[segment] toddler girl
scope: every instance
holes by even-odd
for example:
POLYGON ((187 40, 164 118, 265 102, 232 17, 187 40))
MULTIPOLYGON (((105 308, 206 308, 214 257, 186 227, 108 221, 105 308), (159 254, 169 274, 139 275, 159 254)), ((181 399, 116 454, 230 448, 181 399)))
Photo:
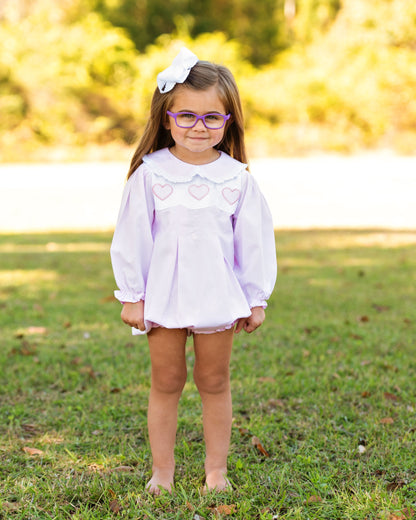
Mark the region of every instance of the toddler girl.
POLYGON ((234 332, 251 332, 261 325, 265 317, 264 308, 274 286, 276 274, 275 242, 271 215, 254 179, 247 171, 242 112, 238 90, 232 75, 225 67, 202 61, 184 47, 170 67, 158 75, 158 86, 153 95, 150 117, 143 136, 133 156, 111 248, 112 263, 118 289, 114 294, 123 305, 121 319, 133 328, 133 334, 147 334, 151 363, 151 385, 148 409, 148 429, 153 461, 152 476, 145 489, 158 495, 161 489, 172 490, 175 464, 174 457, 178 402, 187 378, 185 347, 187 336, 193 335, 195 356, 193 376, 202 400, 204 437, 206 446, 204 491, 221 491, 231 487, 226 475, 232 416, 229 367, 234 332))

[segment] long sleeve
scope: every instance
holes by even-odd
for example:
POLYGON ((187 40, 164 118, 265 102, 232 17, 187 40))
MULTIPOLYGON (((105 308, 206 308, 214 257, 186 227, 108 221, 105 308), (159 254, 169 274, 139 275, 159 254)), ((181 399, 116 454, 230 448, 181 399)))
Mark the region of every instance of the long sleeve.
POLYGON ((266 301, 270 296, 275 284, 277 271, 275 239, 272 218, 267 204, 254 178, 247 172, 243 175, 241 199, 234 215, 234 271, 245 295, 250 308, 257 306, 267 307, 266 301))
POLYGON ((154 206, 149 176, 146 175, 146 169, 143 164, 128 180, 124 189, 117 223, 110 251, 112 264, 115 278, 118 289, 114 293, 116 298, 122 302, 135 302, 145 299, 146 285, 153 245, 152 227, 154 211, 154 206))

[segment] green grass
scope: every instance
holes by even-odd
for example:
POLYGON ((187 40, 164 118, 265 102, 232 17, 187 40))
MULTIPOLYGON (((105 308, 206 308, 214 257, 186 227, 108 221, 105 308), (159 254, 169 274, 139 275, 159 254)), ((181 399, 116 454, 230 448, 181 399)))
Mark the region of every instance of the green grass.
MULTIPOLYGON (((370 231, 284 231, 277 234, 279 268, 278 282, 267 312, 267 321, 257 333, 237 336, 232 361, 234 416, 229 473, 235 487, 234 493, 201 497, 204 452, 199 397, 190 378, 181 401, 177 448, 176 494, 153 499, 143 491, 151 467, 146 427, 146 410, 149 385, 149 365, 146 338, 134 339, 119 319, 120 305, 111 298, 114 285, 108 253, 110 234, 0 235, 0 384, 0 518, 9 519, 202 519, 220 518, 251 519, 319 519, 388 520, 411 518, 416 510, 416 456, 415 451, 416 377, 416 232, 370 231), (268 458, 252 444, 255 435, 269 454, 268 458), (27 448, 42 451, 36 455, 27 448)), ((188 342, 188 359, 192 365, 192 342, 188 342)))

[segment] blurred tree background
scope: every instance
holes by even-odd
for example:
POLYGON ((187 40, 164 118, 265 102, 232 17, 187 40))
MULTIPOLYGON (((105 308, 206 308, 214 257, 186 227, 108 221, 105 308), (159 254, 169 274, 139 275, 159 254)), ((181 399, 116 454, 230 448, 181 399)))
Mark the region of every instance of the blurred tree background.
POLYGON ((252 155, 289 155, 323 151, 351 153, 365 149, 388 148, 404 153, 416 153, 416 2, 412 0, 246 0, 171 0, 20 0, 0 0, 0 161, 48 159, 125 158, 144 128, 157 73, 168 65, 182 45, 186 45, 201 58, 229 65, 237 78, 245 107, 248 143, 252 155))

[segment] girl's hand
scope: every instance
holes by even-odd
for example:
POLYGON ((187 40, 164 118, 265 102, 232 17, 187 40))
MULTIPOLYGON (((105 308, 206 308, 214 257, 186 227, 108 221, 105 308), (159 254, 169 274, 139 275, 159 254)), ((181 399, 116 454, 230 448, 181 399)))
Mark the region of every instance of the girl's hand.
POLYGON ((237 334, 243 329, 247 332, 250 333, 257 329, 263 322, 265 318, 265 312, 263 307, 253 307, 251 310, 251 316, 244 318, 240 318, 237 323, 235 330, 237 334))
POLYGON ((142 331, 146 330, 145 329, 144 318, 144 300, 130 304, 129 302, 123 304, 123 307, 121 313, 121 318, 123 322, 132 327, 134 327, 142 331))

